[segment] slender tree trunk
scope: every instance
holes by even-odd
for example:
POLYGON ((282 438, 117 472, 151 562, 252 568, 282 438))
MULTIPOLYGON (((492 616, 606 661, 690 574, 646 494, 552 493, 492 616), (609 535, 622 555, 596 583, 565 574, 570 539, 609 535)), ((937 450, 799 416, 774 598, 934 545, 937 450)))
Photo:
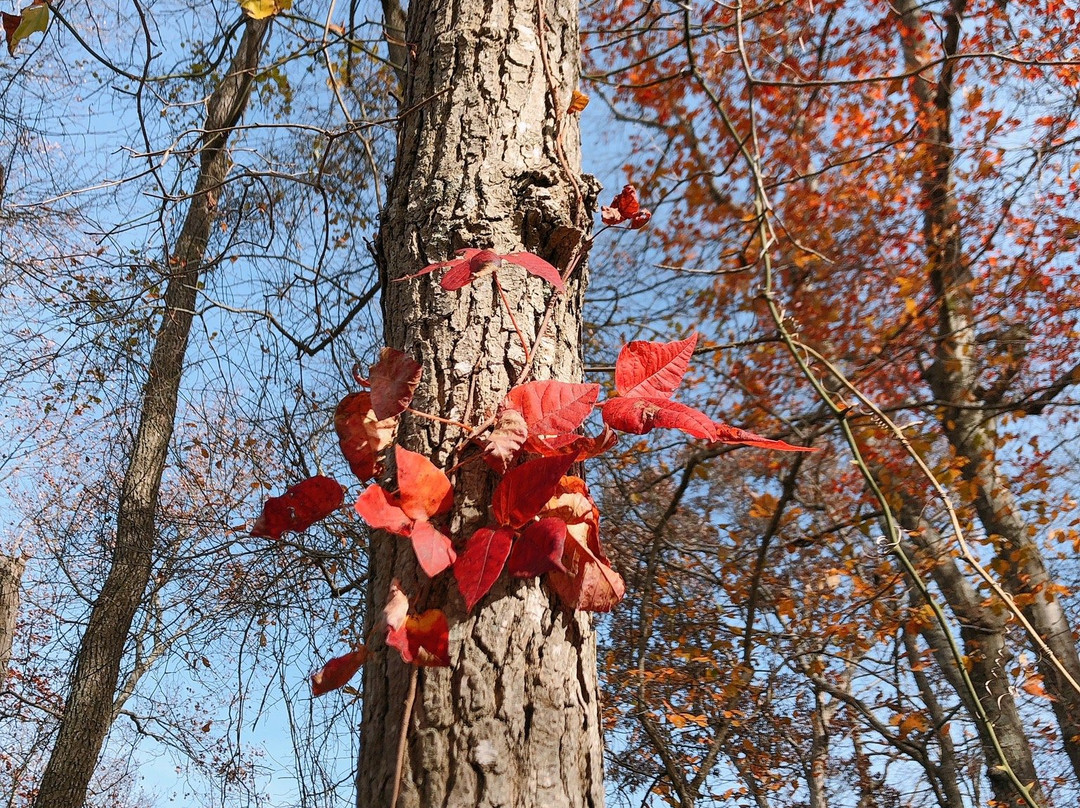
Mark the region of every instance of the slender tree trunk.
MULTIPOLYGON (((934 85, 921 77, 914 80, 914 95, 923 121, 925 158, 923 171, 924 233, 929 279, 938 302, 938 338, 935 362, 927 377, 936 399, 946 403, 939 413, 947 440, 963 463, 962 476, 973 488, 975 509, 988 537, 993 541, 1004 572, 1003 583, 1017 598, 1028 621, 1063 667, 1064 672, 1036 648, 1040 670, 1075 776, 1080 777, 1080 656, 1075 635, 1060 604, 1033 530, 1024 520, 996 458, 998 442, 994 414, 986 410, 977 394, 981 368, 976 352, 974 280, 963 250, 962 232, 953 179, 954 154, 951 131, 954 59, 947 58, 934 85)), ((917 5, 907 0, 899 5, 906 33, 901 37, 909 67, 918 67, 927 38, 919 20, 917 5)), ((953 0, 945 16, 941 47, 945 57, 953 57, 958 51, 966 0, 953 0)), ((999 399, 1003 389, 994 392, 999 399)))
MULTIPOLYGON (((491 413, 521 373, 526 358, 515 327, 532 347, 553 289, 512 266, 498 272, 515 319, 508 317, 491 276, 454 293, 441 290, 437 274, 399 283, 395 280, 464 247, 492 248, 501 254, 528 248, 562 269, 586 236, 595 191, 580 171, 577 123, 562 115, 579 78, 577 6, 573 0, 415 0, 409 4, 406 34, 409 61, 397 158, 379 238, 386 340, 421 361, 424 375, 412 407, 451 419, 478 419, 491 413)), ((368 609, 373 622, 385 604, 391 580, 397 577, 417 608, 443 607, 450 618, 450 669, 420 669, 403 762, 399 807, 512 806, 516 808, 599 806, 603 804, 602 751, 594 637, 588 616, 568 612, 536 581, 500 582, 470 616, 446 574, 430 582, 417 570, 408 541, 377 533, 371 547, 368 609)), ((395 785, 395 755, 411 671, 395 653, 374 652, 365 667, 362 742, 358 768, 358 807, 389 808, 395 785)), ((578 381, 582 371, 579 340, 584 276, 576 271, 535 351, 535 377, 578 381)), ((469 462, 455 475, 454 537, 459 542, 487 520, 492 480, 483 463, 469 462)), ((408 416, 399 429, 399 442, 441 464, 468 456, 460 429, 408 416)))
POLYGON ((1043 804, 1044 796, 1037 776, 1030 743, 1012 693, 1005 666, 1010 654, 1007 644, 1007 617, 1001 608, 985 600, 962 574, 950 554, 947 542, 930 524, 919 519, 915 506, 909 505, 900 512, 901 523, 920 551, 916 556, 932 558, 931 576, 960 624, 960 638, 969 676, 1001 749, 1000 755, 986 725, 979 720, 977 710, 958 670, 945 633, 935 624, 927 624, 920 632, 947 680, 951 683, 975 724, 980 740, 995 800, 1002 806, 1022 806, 1026 803, 1001 764, 1007 764, 1036 800, 1043 804))
POLYGON ((20 605, 20 589, 22 577, 25 570, 26 557, 0 554, 0 688, 4 683, 7 676, 11 655, 16 623, 20 605))
POLYGON ((227 74, 209 98, 198 177, 179 239, 167 258, 171 272, 165 291, 162 318, 150 359, 148 377, 143 390, 140 422, 120 493, 114 551, 109 573, 93 608, 76 656, 73 677, 55 746, 43 775, 35 803, 36 808, 82 808, 99 753, 112 721, 114 697, 128 634, 149 580, 156 543, 155 520, 161 481, 172 434, 182 371, 215 204, 212 199, 225 180, 231 162, 224 147, 246 104, 268 22, 249 20, 227 74))

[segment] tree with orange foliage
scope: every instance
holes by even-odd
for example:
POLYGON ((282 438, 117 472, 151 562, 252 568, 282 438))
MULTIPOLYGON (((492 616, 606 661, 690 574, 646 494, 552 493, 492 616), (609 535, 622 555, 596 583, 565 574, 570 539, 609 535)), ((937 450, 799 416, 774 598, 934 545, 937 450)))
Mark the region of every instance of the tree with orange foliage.
POLYGON ((649 502, 651 531, 625 537, 626 547, 649 559, 627 583, 639 607, 610 646, 611 661, 632 656, 627 683, 612 678, 614 698, 638 705, 620 719, 645 750, 616 758, 627 784, 652 788, 684 807, 708 796, 723 771, 761 806, 801 800, 824 806, 846 782, 868 806, 896 797, 952 806, 978 800, 986 786, 998 806, 1074 803, 1080 790, 1080 700, 1073 502, 1067 491, 1080 356, 1076 348, 1078 188, 1076 132, 1080 115, 1080 36, 1076 9, 1064 3, 935 2, 927 4, 761 3, 705 6, 595 4, 589 56, 617 110, 646 125, 633 137, 628 168, 655 207, 656 254, 694 304, 676 318, 693 320, 711 339, 717 360, 701 400, 742 410, 741 420, 762 432, 795 432, 829 448, 822 456, 759 464, 756 491, 730 476, 715 452, 687 451, 673 470, 638 461, 614 473, 649 502), (692 512, 707 513, 705 533, 688 543, 683 532, 692 512), (770 414, 802 400, 802 414, 784 424, 770 414))

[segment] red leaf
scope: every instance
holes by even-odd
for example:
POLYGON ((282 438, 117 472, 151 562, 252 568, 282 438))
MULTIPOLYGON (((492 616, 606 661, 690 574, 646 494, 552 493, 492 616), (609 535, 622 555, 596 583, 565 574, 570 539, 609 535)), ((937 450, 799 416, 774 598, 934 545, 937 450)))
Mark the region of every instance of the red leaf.
POLYGON ((334 658, 325 663, 321 670, 310 676, 312 695, 318 696, 344 686, 366 662, 367 649, 361 644, 357 649, 344 655, 334 658))
POLYGON ((609 226, 630 220, 630 229, 638 229, 644 226, 651 218, 651 214, 647 209, 641 208, 634 185, 627 184, 620 193, 615 196, 610 206, 602 206, 601 215, 604 224, 609 226))
POLYGON ((453 291, 460 289, 477 279, 493 272, 505 261, 518 265, 531 274, 547 281, 561 291, 565 287, 560 274, 555 267, 532 253, 518 252, 503 256, 490 250, 469 248, 458 251, 456 259, 429 265, 417 273, 396 279, 402 281, 419 277, 444 267, 450 267, 440 281, 440 285, 444 290, 453 291))
POLYGON ((448 667, 450 663, 448 644, 448 622, 444 613, 437 609, 431 609, 418 616, 408 616, 399 628, 388 628, 387 644, 397 649, 405 662, 430 667, 448 667))
POLYGON ((615 196, 612 203, 612 207, 616 208, 624 218, 630 218, 637 214, 640 210, 640 204, 637 195, 636 188, 631 184, 626 184, 620 193, 615 196))
POLYGON ((396 445, 397 476, 401 509, 412 519, 428 519, 451 510, 453 503, 453 489, 445 473, 424 456, 396 445))
POLYGON ((486 441, 485 459, 498 473, 505 473, 517 455, 529 432, 527 424, 521 413, 514 409, 506 409, 500 415, 486 441))
POLYGON ((440 281, 440 285, 444 290, 451 291, 455 291, 460 289, 469 284, 473 279, 473 274, 469 262, 465 261, 451 263, 451 268, 443 276, 440 281))
POLYGON ((382 471, 384 451, 392 441, 397 422, 397 418, 390 418, 380 421, 375 415, 371 401, 371 395, 365 391, 347 395, 337 406, 334 419, 335 429, 338 435, 340 448, 352 471, 362 483, 378 476, 382 471))
POLYGON ((506 528, 479 528, 469 539, 463 552, 454 565, 454 574, 465 603, 467 611, 471 610, 488 592, 501 573, 511 549, 514 532, 506 528))
POLYGON ((569 608, 588 611, 607 612, 623 599, 625 592, 625 585, 620 575, 607 564, 599 560, 587 549, 574 540, 566 543, 562 560, 567 572, 551 572, 546 579, 549 586, 569 608))
POLYGON ((440 286, 445 290, 452 291, 462 288, 476 279, 492 272, 501 264, 501 257, 492 251, 469 248, 458 252, 459 260, 450 263, 450 269, 443 277, 440 282, 440 286))
POLYGON ((522 578, 536 577, 552 571, 566 571, 561 560, 563 555, 567 529, 566 523, 561 519, 553 517, 546 517, 529 525, 515 541, 506 564, 507 571, 512 576, 522 578))
POLYGON ((449 666, 448 637, 448 624, 445 614, 439 610, 432 609, 417 617, 408 615, 409 602, 396 579, 391 584, 388 600, 383 610, 383 618, 387 631, 386 641, 389 646, 398 649, 405 662, 429 666, 449 666))
POLYGON ((407 354, 392 348, 384 347, 381 352, 379 361, 372 367, 369 382, 371 389, 371 404, 377 419, 382 420, 394 417, 404 411, 411 401, 416 388, 420 380, 422 370, 420 364, 407 354))
POLYGON ((699 411, 686 405, 663 398, 616 397, 605 402, 602 408, 602 416, 605 423, 614 429, 634 434, 645 434, 656 428, 672 428, 679 429, 695 437, 716 440, 715 422, 699 411))
POLYGON ((453 564, 456 557, 451 540, 436 529, 426 520, 419 520, 414 523, 410 536, 415 554, 422 569, 428 577, 433 578, 453 564))
POLYGON ((683 340, 666 343, 638 341, 631 342, 623 347, 616 363, 615 376, 615 387, 620 396, 648 398, 652 397, 669 398, 682 381, 698 338, 696 333, 683 340))
POLYGON ((560 291, 564 289, 565 285, 558 269, 546 261, 530 252, 517 252, 502 256, 506 261, 517 265, 523 268, 529 273, 546 281, 560 291))
POLYGON ((551 439, 529 438, 523 446, 527 451, 544 456, 570 455, 578 462, 595 457, 608 450, 618 442, 618 436, 606 425, 598 436, 576 435, 576 434, 557 436, 551 439))
POLYGON ((323 476, 315 476, 288 488, 282 496, 269 498, 264 505, 262 514, 256 519, 251 532, 252 537, 266 537, 279 540, 284 532, 301 532, 342 506, 344 499, 344 488, 333 479, 323 476))
POLYGON ((529 461, 509 471, 497 485, 492 496, 492 515, 499 525, 519 529, 531 520, 554 494, 560 479, 574 462, 573 456, 544 457, 529 461))
POLYGON ((769 439, 755 433, 738 428, 719 422, 713 422, 715 431, 714 441, 725 444, 743 445, 781 451, 814 452, 819 450, 814 447, 803 447, 792 445, 781 440, 769 439))
POLYGON ((369 526, 376 529, 383 529, 400 536, 410 536, 415 522, 401 509, 400 501, 397 496, 389 494, 379 485, 371 485, 360 494, 355 505, 356 511, 369 526))
POLYGON ((530 435, 537 436, 561 435, 572 432, 580 427, 594 407, 600 388, 598 384, 576 384, 557 381, 538 381, 516 386, 509 391, 504 401, 504 406, 516 410, 522 414, 529 429, 530 435))

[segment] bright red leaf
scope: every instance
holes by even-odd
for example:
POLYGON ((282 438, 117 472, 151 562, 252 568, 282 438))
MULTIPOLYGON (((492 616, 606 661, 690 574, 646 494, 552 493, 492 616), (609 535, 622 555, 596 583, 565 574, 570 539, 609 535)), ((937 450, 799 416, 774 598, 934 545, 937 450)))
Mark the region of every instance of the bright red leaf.
POLYGON ((344 488, 333 479, 320 475, 305 480, 287 489, 283 495, 269 498, 264 505, 262 514, 256 519, 251 532, 252 537, 264 537, 280 540, 284 532, 301 532, 342 506, 344 499, 344 488))
POLYGON ((509 391, 503 403, 504 407, 518 411, 524 418, 531 436, 538 437, 568 434, 579 428, 592 410, 598 397, 600 388, 598 384, 576 384, 557 381, 538 381, 516 386, 509 391))
POLYGON ((574 462, 573 456, 538 457, 510 470, 497 485, 492 496, 492 514, 498 525, 519 529, 532 520, 554 494, 560 479, 574 462))
POLYGON ((372 367, 369 380, 371 391, 371 402, 376 418, 382 420, 396 416, 407 408, 420 381, 422 369, 419 363, 405 353, 385 346, 381 351, 379 361, 372 367))
POLYGON ((649 398, 669 398, 682 381, 699 338, 696 333, 683 340, 666 343, 639 341, 630 342, 622 348, 616 363, 615 376, 615 386, 619 396, 649 398))
POLYGON ((345 396, 335 410, 334 425, 338 436, 340 448, 352 471, 362 483, 376 477, 382 472, 385 450, 392 441, 398 418, 378 419, 372 406, 371 394, 367 392, 357 392, 345 396))
POLYGON ((486 595, 501 573, 511 549, 514 532, 507 528, 485 528, 477 529, 467 542, 465 549, 454 564, 454 574, 468 612, 486 595))
POLYGON ((716 440, 716 424, 703 413, 689 406, 663 398, 616 397, 605 402, 602 407, 602 416, 605 423, 613 429, 633 434, 645 434, 655 428, 670 428, 679 429, 695 437, 711 440, 716 440))
POLYGON ((714 422, 715 435, 712 440, 724 444, 743 445, 773 450, 784 451, 814 452, 819 450, 815 448, 796 446, 780 440, 770 439, 749 431, 738 428, 719 422, 714 422))
POLYGON ((554 571, 565 571, 562 561, 567 530, 567 525, 563 520, 553 517, 546 517, 528 525, 515 542, 506 563, 506 569, 511 576, 522 578, 536 577, 554 571))
POLYGON ((310 676, 311 687, 313 696, 318 696, 339 688, 345 685, 365 663, 367 658, 367 649, 361 644, 358 648, 344 655, 329 660, 321 669, 310 676))
POLYGON ((417 273, 396 279, 402 281, 419 277, 442 268, 449 268, 440 281, 440 285, 444 290, 451 291, 460 289, 479 278, 495 272, 504 261, 521 267, 531 274, 545 280, 561 291, 564 287, 564 283, 557 269, 549 263, 531 253, 519 252, 503 255, 484 249, 467 248, 458 251, 455 259, 428 265, 417 273))

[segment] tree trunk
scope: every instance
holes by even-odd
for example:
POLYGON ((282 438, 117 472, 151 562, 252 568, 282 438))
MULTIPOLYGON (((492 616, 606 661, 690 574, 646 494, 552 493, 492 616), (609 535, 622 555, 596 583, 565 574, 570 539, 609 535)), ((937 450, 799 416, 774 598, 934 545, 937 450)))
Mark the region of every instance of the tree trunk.
POLYGON ((1003 806, 1023 806, 1027 803, 1002 765, 1008 766, 1037 802, 1043 804, 1044 796, 1036 771, 1031 746, 1010 686, 1006 668, 1010 655, 1007 643, 1007 617, 996 604, 987 602, 960 572, 945 540, 931 524, 919 518, 919 511, 912 503, 901 510, 900 521, 920 551, 916 556, 932 558, 931 576, 961 626, 960 632, 963 654, 968 666, 968 674, 988 722, 980 721, 978 708, 964 684, 943 629, 934 623, 924 624, 921 632, 942 672, 952 686, 971 717, 978 733, 995 801, 1003 806))
POLYGON ((11 655, 16 623, 20 604, 20 586, 27 558, 20 556, 0 554, 0 688, 4 683, 7 676, 11 655))
MULTIPOLYGON (((985 408, 977 393, 981 369, 976 350, 975 282, 964 254, 960 217, 956 199, 953 172, 955 158, 951 129, 954 67, 966 5, 965 0, 953 0, 944 20, 943 54, 946 58, 935 86, 921 77, 914 80, 914 94, 923 120, 925 152, 922 181, 925 244, 928 274, 938 304, 938 337, 935 360, 927 379, 936 399, 946 404, 938 412, 947 440, 962 463, 961 472, 974 491, 974 506, 986 533, 994 543, 1005 587, 1017 598, 1029 623, 1059 663, 1060 669, 1036 646, 1039 665, 1075 776, 1080 777, 1080 663, 1076 637, 1061 606, 1032 529, 1023 518, 997 460, 996 411, 985 408)), ((920 51, 929 40, 917 18, 917 5, 906 0, 900 5, 906 32, 902 39, 909 68, 920 65, 920 51)), ((1009 381, 1006 377, 994 395, 1000 399, 1009 381)))
POLYGON ((93 608, 76 657, 70 689, 53 752, 43 774, 36 801, 35 808, 81 808, 113 714, 113 703, 128 634, 150 577, 156 542, 155 519, 162 476, 172 435, 182 372, 214 210, 213 198, 225 180, 231 162, 224 147, 246 104, 268 22, 248 20, 230 68, 208 100, 199 174, 179 239, 166 257, 171 271, 165 291, 162 321, 155 340, 142 397, 140 421, 120 493, 114 551, 109 573, 93 608))
MULTIPOLYGON (((507 315, 492 277, 485 277, 455 293, 440 289, 437 274, 399 283, 393 281, 466 247, 490 248, 501 254, 528 248, 562 269, 586 236, 595 193, 589 179, 581 176, 577 121, 563 115, 579 77, 577 6, 572 0, 468 0, 456 3, 416 0, 409 4, 406 38, 410 56, 396 162, 379 238, 386 340, 421 361, 424 375, 412 407, 450 419, 476 421, 493 412, 509 387, 520 378, 526 359, 517 328, 532 348, 553 289, 511 265, 498 272, 514 317, 507 315)), ((538 581, 501 581, 469 616, 447 572, 431 582, 418 570, 408 541, 378 533, 371 540, 368 616, 374 622, 386 601, 391 579, 398 578, 416 608, 442 607, 449 616, 451 668, 420 668, 416 699, 410 717, 397 806, 505 806, 539 808, 603 805, 602 751, 594 637, 588 616, 565 611, 538 581)), ((411 671, 395 652, 374 653, 366 665, 357 805, 367 808, 389 808, 395 786, 395 755, 411 671)), ((582 270, 573 274, 535 351, 534 377, 578 381, 582 371, 580 352, 581 307, 585 281, 582 270)), ((453 534, 458 543, 486 521, 493 480, 482 462, 469 462, 456 474, 453 534)), ((401 423, 399 442, 443 465, 469 457, 460 428, 407 415, 401 423)))

